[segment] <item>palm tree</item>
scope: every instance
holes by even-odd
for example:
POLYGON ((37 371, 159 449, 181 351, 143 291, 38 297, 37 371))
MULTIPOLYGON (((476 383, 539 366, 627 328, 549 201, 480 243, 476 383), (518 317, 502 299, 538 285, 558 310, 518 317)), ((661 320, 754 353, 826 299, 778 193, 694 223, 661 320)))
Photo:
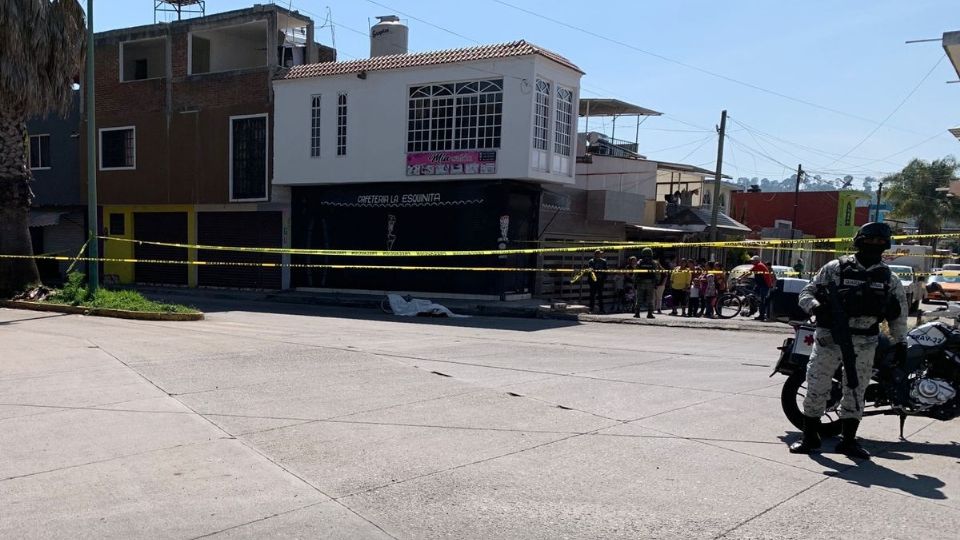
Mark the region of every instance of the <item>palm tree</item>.
MULTIPOLYGON (((892 213, 894 217, 906 218, 915 220, 919 234, 940 234, 944 221, 960 219, 960 204, 952 197, 948 197, 945 191, 956 178, 957 162, 951 155, 946 158, 929 162, 918 159, 914 159, 899 172, 883 178, 885 198, 892 203, 892 213)), ((936 246, 936 238, 931 243, 936 246)))
MULTIPOLYGON (((26 157, 28 137, 25 123, 28 117, 46 114, 53 110, 65 114, 71 101, 73 78, 79 73, 84 61, 85 17, 78 0, 0 0, 0 254, 33 255, 28 224, 28 213, 33 196, 30 187, 32 178, 26 157)), ((0 257, 0 298, 40 282, 34 259, 13 259, 0 257)))

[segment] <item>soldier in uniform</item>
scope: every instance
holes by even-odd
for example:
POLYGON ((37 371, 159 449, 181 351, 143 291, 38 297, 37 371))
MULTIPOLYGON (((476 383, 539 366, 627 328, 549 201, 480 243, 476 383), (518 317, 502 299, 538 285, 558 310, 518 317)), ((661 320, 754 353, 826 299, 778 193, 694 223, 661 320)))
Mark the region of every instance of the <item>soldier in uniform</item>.
POLYGON ((661 277, 662 268, 658 262, 653 258, 653 252, 651 248, 643 248, 641 251, 641 257, 636 267, 637 273, 635 278, 636 296, 636 306, 634 315, 635 319, 640 317, 640 309, 641 303, 645 303, 647 307, 647 318, 651 319, 655 318, 653 314, 657 285, 661 277))
POLYGON ((589 284, 589 311, 594 313, 595 301, 598 300, 599 304, 599 313, 604 315, 604 287, 607 276, 608 265, 607 260, 603 257, 604 253, 602 249, 596 249, 594 255, 595 256, 586 263, 591 272, 589 284))
POLYGON ((906 356, 907 307, 905 293, 900 281, 881 260, 882 253, 891 246, 891 229, 886 223, 867 223, 860 228, 854 239, 856 254, 841 257, 824 265, 800 294, 800 307, 816 317, 815 341, 806 374, 806 395, 803 403, 804 421, 802 438, 790 446, 790 453, 809 453, 820 448, 820 421, 831 393, 833 376, 842 362, 841 346, 831 336, 834 320, 834 311, 831 307, 830 284, 835 284, 834 290, 848 322, 849 333, 856 356, 855 364, 858 383, 855 388, 848 387, 848 375, 845 368, 843 376, 843 391, 839 413, 843 437, 835 450, 851 457, 869 460, 870 454, 855 440, 863 410, 865 389, 870 381, 881 320, 887 320, 895 347, 896 361, 902 362, 906 356))

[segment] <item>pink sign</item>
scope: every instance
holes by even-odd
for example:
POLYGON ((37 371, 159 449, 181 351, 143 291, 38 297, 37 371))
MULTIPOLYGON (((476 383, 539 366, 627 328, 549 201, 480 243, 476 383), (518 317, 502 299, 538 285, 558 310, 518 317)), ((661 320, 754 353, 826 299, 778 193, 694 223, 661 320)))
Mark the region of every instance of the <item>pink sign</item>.
POLYGON ((412 153, 407 153, 407 176, 415 176, 491 174, 496 173, 496 166, 497 150, 484 150, 482 151, 443 151, 412 153))

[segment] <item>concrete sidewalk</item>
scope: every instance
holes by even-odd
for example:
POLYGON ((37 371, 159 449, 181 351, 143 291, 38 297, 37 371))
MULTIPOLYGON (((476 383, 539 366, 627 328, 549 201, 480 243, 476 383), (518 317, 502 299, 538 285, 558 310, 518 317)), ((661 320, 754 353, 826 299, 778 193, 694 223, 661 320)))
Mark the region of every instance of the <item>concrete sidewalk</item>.
POLYGON ((859 431, 875 460, 859 464, 833 452, 833 440, 814 456, 791 455, 785 447, 798 435, 779 408, 783 377, 769 377, 782 337, 774 334, 581 323, 573 320, 490 317, 441 319, 391 317, 378 310, 209 299, 199 302, 209 317, 195 322, 135 321, 0 309, 0 509, 0 538, 32 539, 227 538, 471 539, 510 538, 538 540, 565 538, 720 540, 840 537, 846 540, 955 538, 960 526, 959 424, 912 417, 907 423, 907 441, 899 440, 896 418, 867 418, 859 431))

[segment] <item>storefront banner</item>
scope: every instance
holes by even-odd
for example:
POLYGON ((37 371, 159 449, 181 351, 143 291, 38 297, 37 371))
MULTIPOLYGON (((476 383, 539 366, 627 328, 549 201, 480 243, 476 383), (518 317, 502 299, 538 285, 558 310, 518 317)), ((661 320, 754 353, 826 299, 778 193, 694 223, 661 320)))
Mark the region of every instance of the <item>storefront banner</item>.
POLYGON ((496 174, 497 150, 485 150, 483 151, 446 151, 407 153, 407 176, 441 176, 491 174, 496 174))

